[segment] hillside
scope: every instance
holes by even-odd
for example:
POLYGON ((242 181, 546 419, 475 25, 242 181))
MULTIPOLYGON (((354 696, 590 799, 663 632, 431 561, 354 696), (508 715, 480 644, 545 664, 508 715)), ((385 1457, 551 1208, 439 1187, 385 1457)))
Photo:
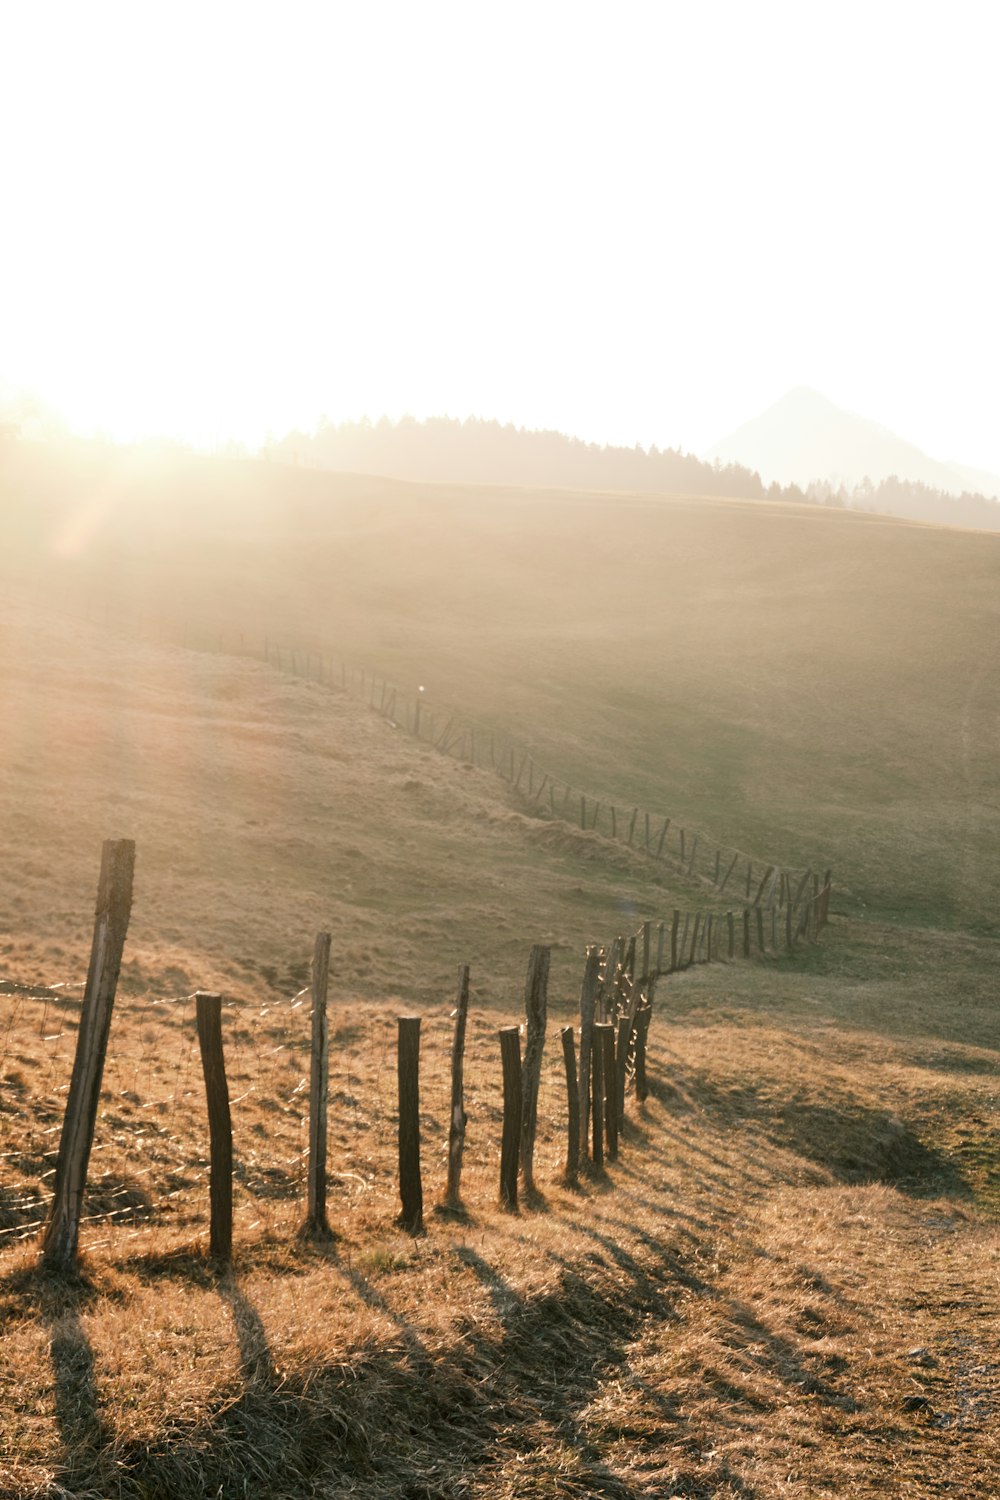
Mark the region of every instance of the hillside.
POLYGON ((587 791, 675 816, 723 841, 804 866, 822 859, 836 867, 856 910, 996 932, 998 815, 993 770, 998 685, 1000 539, 812 507, 420 485, 292 470, 273 465, 128 455, 81 466, 30 450, 6 466, 1 568, 16 591, 148 639, 263 654, 264 641, 324 652, 394 680, 405 694, 423 684, 430 705, 463 711, 530 744, 538 761, 587 791))
POLYGON ((65 1286, 34 1274, 34 1246, 17 1238, 42 1203, 74 1036, 77 994, 0 996, 0 1493, 94 1500, 209 1494, 456 1500, 460 1497, 920 1497, 988 1494, 998 1461, 996 984, 999 540, 811 507, 419 485, 184 457, 54 455, 34 448, 7 455, 0 486, 0 817, 8 834, 0 901, 0 978, 78 986, 86 967, 99 841, 110 834, 137 838, 136 891, 97 1139, 85 1276, 65 1286), (499 779, 429 750, 337 687, 341 658, 391 678, 429 712, 459 711, 530 746, 538 762, 593 794, 671 814, 759 856, 834 867, 832 925, 795 954, 693 968, 660 984, 650 1038, 650 1099, 630 1105, 620 1160, 574 1189, 564 1184, 565 1099, 557 1032, 576 1012, 583 950, 693 897, 668 867, 530 807, 499 779), (500 1114, 497 1026, 520 1018, 528 946, 553 944, 552 1010, 539 1108, 538 1201, 509 1216, 495 1207, 500 1114), (304 985, 314 932, 332 930, 334 1244, 302 1244, 304 985), (223 989, 237 1156, 236 1266, 221 1278, 207 1270, 204 1102, 189 997, 196 985, 223 989), (394 1023, 403 1009, 422 1015, 426 1238, 397 1230, 394 1023), (465 1220, 433 1216, 443 1177, 455 968, 472 964, 465 1220), (324 653, 329 686, 275 670, 254 654, 269 651, 324 653))

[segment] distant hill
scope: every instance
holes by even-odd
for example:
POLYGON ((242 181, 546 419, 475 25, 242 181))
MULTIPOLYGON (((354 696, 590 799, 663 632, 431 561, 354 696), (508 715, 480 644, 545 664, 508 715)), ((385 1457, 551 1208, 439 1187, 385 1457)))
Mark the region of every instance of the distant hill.
POLYGON ((433 483, 482 484, 753 498, 762 498, 765 490, 757 474, 738 464, 710 464, 675 449, 597 445, 551 430, 527 430, 493 420, 438 417, 420 421, 406 415, 396 423, 387 418, 320 425, 315 433, 292 432, 268 448, 269 456, 334 470, 433 483))
POLYGON ((744 465, 759 472, 765 483, 808 485, 816 480, 851 490, 868 480, 877 487, 884 480, 895 479, 956 496, 973 491, 990 498, 1000 497, 1000 476, 934 459, 882 425, 842 409, 816 391, 801 386, 784 395, 778 402, 710 448, 704 456, 710 462, 744 465))
POLYGON ((882 451, 901 459, 909 451, 925 464, 910 463, 915 478, 901 464, 862 466, 856 476, 825 461, 802 482, 794 478, 775 479, 765 466, 766 485, 756 468, 713 452, 711 462, 674 449, 603 446, 553 431, 529 430, 491 420, 440 418, 321 423, 315 433, 292 432, 267 448, 268 457, 315 468, 420 482, 645 493, 669 496, 721 497, 846 506, 953 526, 1000 529, 1000 505, 980 494, 953 495, 963 487, 955 475, 874 424, 849 416, 811 391, 794 392, 758 422, 772 429, 774 449, 781 431, 800 444, 801 473, 808 471, 808 452, 837 452, 836 431, 853 432, 854 453, 874 455, 879 433, 883 435, 882 451), (862 428, 876 435, 865 449, 862 428), (819 433, 826 445, 808 440, 819 433))

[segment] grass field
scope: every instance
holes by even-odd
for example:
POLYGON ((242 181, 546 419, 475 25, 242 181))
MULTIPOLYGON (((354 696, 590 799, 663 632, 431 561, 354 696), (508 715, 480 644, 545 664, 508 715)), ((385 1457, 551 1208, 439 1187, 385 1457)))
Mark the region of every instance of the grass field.
MULTIPOLYGON (((73 984, 84 978, 100 839, 137 838, 136 892, 95 1152, 98 1209, 129 1201, 129 1219, 87 1227, 85 1276, 67 1287, 36 1276, 31 1242, 0 1237, 0 1494, 28 1495, 607 1496, 980 1496, 995 1489, 1000 1381, 996 1011, 1000 540, 831 511, 623 496, 461 492, 252 465, 9 449, 0 454, 1 810, 5 832, 0 979, 73 984), (620 1162, 574 1193, 561 1184, 564 1120, 557 1048, 549 1039, 541 1102, 540 1205, 513 1218, 496 1210, 499 1085, 496 1025, 518 1018, 529 945, 553 944, 552 1026, 573 1017, 585 947, 694 899, 666 866, 531 812, 496 778, 426 750, 342 694, 215 650, 220 635, 331 651, 524 740, 542 763, 593 794, 664 811, 763 858, 834 868, 834 915, 820 942, 791 956, 694 969, 661 984, 650 1038, 652 1098, 631 1114, 620 1162), (443 1189, 451 1004, 457 963, 472 964, 466 1221, 436 1219, 416 1242, 395 1230, 393 1017, 407 1008, 424 1016, 423 1131, 427 1203, 443 1189), (301 990, 316 929, 333 932, 335 1244, 323 1250, 297 1242, 303 1178, 301 990), (238 1165, 237 1264, 221 1279, 205 1269, 205 1141, 188 993, 197 986, 225 991, 238 1165)), ((0 1046, 0 1229, 27 1222, 41 1193, 71 1058, 76 998, 5 997, 0 1046)))

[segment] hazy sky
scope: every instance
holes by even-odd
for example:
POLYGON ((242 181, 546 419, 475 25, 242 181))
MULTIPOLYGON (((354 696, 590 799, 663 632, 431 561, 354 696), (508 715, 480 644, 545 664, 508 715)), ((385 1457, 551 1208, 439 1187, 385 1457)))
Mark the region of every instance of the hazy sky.
POLYGON ((941 456, 1000 470, 1000 211, 997 84, 1000 7, 995 0, 688 3, 432 3, 99 3, 0 0, 0 381, 35 386, 76 423, 126 437, 159 431, 209 442, 365 413, 476 414, 608 440, 703 448, 795 385, 807 383, 941 456))

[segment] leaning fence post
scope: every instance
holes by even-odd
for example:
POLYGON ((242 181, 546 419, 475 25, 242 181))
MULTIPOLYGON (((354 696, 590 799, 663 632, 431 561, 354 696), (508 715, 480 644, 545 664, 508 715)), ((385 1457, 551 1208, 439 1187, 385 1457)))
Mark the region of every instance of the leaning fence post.
POLYGON ((75 1265, 87 1174, 96 1120, 113 1004, 131 908, 135 851, 133 840, 107 840, 103 844, 91 955, 80 1018, 76 1050, 55 1173, 54 1198, 42 1245, 42 1259, 46 1268, 69 1271, 75 1265))
POLYGON ((518 1164, 522 1117, 522 1078, 519 1027, 500 1028, 499 1035, 501 1051, 503 1086, 503 1120, 500 1168, 500 1201, 502 1206, 512 1211, 517 1210, 518 1190, 518 1164))
POLYGON ((423 1231, 423 1208, 420 1160, 419 1111, 419 1055, 421 1018, 417 1016, 400 1016, 398 1020, 398 1123, 399 1181, 401 1208, 397 1223, 413 1235, 423 1231))
POLYGON ((460 1209, 460 1182, 467 1118, 464 1108, 464 1050, 469 998, 469 967, 465 964, 459 968, 458 987, 452 1055, 452 1080, 447 1181, 444 1207, 454 1213, 460 1209))
POLYGON ((329 1050, 327 1000, 331 935, 320 931, 315 940, 311 982, 312 999, 308 1177, 307 1182, 307 1214, 303 1232, 311 1237, 326 1238, 331 1234, 327 1213, 327 1129, 329 1050))
POLYGON ((522 1127, 520 1149, 520 1163, 523 1186, 526 1195, 534 1191, 533 1162, 537 1125, 537 1109, 547 1017, 547 990, 551 949, 545 946, 533 945, 529 959, 525 992, 526 1016, 527 1021, 522 1090, 522 1127))
POLYGON ((580 1156, 580 1105, 574 1041, 574 1029, 572 1025, 561 1028, 561 1034, 568 1102, 566 1182, 571 1185, 576 1183, 580 1156))
POLYGON ((231 1260, 233 1207, 232 1158, 232 1131, 228 1089, 225 1070, 221 1025, 221 995, 199 992, 195 996, 197 1029, 206 1089, 210 1142, 210 1235, 209 1252, 211 1259, 225 1265, 231 1260))

